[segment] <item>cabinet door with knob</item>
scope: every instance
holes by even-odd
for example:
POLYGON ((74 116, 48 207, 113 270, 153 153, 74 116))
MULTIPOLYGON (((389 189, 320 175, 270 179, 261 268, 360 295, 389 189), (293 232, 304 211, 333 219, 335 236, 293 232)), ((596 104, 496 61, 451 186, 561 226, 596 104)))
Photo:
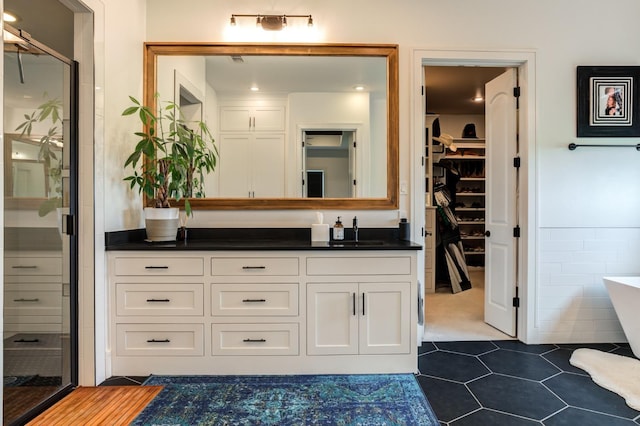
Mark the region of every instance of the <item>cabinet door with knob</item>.
POLYGON ((307 354, 312 355, 365 354, 394 354, 410 352, 410 336, 411 328, 407 326, 410 322, 410 282, 377 282, 375 283, 309 283, 307 289, 307 354))
POLYGON ((258 132, 271 131, 281 132, 285 130, 285 107, 276 105, 267 105, 263 106, 222 106, 220 109, 220 132, 230 132, 239 131, 241 132, 254 131, 258 132))

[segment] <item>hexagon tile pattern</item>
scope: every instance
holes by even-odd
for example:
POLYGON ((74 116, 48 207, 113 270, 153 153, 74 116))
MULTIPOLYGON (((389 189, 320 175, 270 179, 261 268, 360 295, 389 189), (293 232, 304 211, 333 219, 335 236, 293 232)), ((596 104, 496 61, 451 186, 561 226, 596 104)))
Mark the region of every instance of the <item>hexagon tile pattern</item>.
POLYGON ((623 398, 595 384, 586 372, 568 363, 574 349, 585 347, 625 356, 634 357, 628 344, 605 344, 529 345, 513 340, 499 341, 447 342, 424 342, 419 350, 417 379, 436 414, 442 426, 523 426, 534 425, 557 426, 640 426, 640 413, 627 406, 623 398))

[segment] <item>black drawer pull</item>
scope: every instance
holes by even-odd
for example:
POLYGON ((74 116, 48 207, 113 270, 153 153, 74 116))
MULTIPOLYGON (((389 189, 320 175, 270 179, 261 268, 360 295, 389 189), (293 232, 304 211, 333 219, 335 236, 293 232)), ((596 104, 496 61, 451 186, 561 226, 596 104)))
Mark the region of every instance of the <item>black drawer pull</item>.
POLYGON ((265 343, 266 341, 266 339, 244 339, 243 342, 248 343, 265 343))
POLYGON ((266 302, 266 299, 243 299, 242 302, 245 303, 262 303, 266 302))
POLYGON ((145 301, 150 302, 170 302, 170 299, 148 299, 145 301))
POLYGON ((170 267, 166 266, 145 266, 145 269, 167 269, 170 267))
POLYGON ((21 299, 14 299, 14 302, 39 302, 39 298, 28 299, 24 298, 19 298, 21 299))
POLYGON ((15 340, 12 342, 19 343, 36 343, 40 342, 40 340, 36 338, 34 339, 26 339, 23 338, 15 340))
POLYGON ((253 270, 258 269, 263 270, 267 268, 264 266, 243 266, 242 269, 245 270, 253 270))
POLYGON ((357 315, 356 310, 356 293, 352 293, 352 304, 353 316, 355 316, 357 315))
POLYGON ((14 269, 37 269, 37 266, 35 265, 16 265, 11 267, 14 269))
POLYGON ((163 340, 155 339, 150 339, 146 341, 149 343, 170 343, 170 340, 168 339, 161 339, 163 340))

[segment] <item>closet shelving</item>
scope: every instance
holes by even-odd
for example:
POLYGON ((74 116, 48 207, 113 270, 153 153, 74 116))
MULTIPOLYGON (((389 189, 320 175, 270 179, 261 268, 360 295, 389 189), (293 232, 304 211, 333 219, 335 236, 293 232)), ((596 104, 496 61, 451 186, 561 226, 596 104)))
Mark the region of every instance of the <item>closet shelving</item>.
POLYGON ((456 152, 447 151, 445 159, 453 163, 460 174, 460 179, 456 188, 456 201, 455 210, 460 228, 460 233, 467 262, 471 266, 484 266, 485 242, 485 193, 486 189, 485 172, 485 138, 461 138, 453 141, 457 148, 456 152))

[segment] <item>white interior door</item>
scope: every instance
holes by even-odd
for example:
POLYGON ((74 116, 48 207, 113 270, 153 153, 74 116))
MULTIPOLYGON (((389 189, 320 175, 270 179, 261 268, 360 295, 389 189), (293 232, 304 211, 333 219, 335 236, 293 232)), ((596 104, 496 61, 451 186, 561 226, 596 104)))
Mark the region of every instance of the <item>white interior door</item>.
POLYGON ((511 336, 516 336, 516 310, 513 306, 516 282, 516 240, 513 230, 517 223, 516 211, 517 176, 513 161, 517 154, 517 113, 514 89, 517 84, 517 70, 513 68, 486 84, 485 88, 486 164, 485 176, 487 180, 485 229, 487 233, 485 255, 485 322, 511 336))

